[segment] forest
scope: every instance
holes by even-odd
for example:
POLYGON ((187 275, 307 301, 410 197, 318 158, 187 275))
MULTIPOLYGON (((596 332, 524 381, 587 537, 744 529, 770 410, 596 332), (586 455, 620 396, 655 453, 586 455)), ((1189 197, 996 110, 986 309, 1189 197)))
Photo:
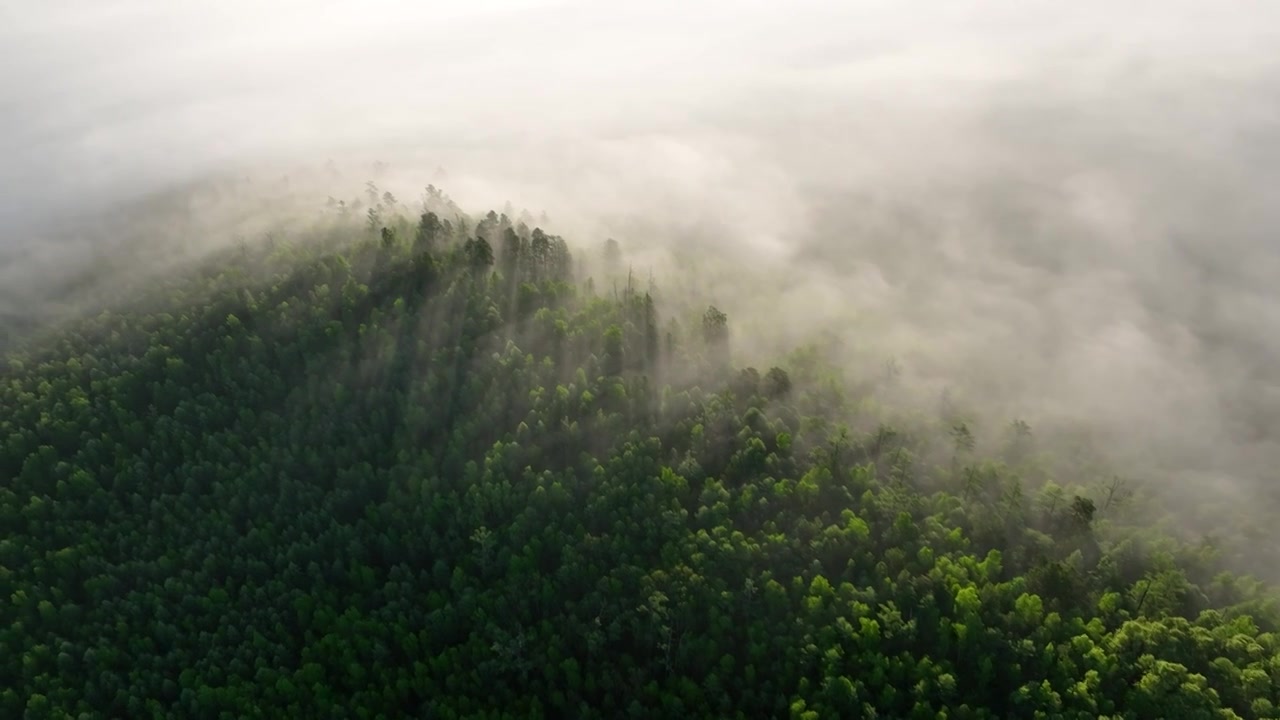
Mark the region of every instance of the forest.
POLYGON ((1158 498, 1114 476, 1055 461, 1026 421, 981 430, 947 407, 911 415, 890 413, 840 372, 839 357, 817 344, 793 348, 764 367, 741 366, 734 318, 718 306, 665 295, 663 278, 632 273, 625 244, 605 238, 562 238, 528 217, 467 214, 434 185, 413 209, 370 183, 364 195, 323 203, 292 235, 245 242, 122 291, 97 308, 49 326, 11 331, 0 374, 0 718, 613 718, 618 717, 975 719, 984 718, 1280 718, 1280 605, 1273 587, 1223 562, 1210 542, 1165 531, 1158 498))

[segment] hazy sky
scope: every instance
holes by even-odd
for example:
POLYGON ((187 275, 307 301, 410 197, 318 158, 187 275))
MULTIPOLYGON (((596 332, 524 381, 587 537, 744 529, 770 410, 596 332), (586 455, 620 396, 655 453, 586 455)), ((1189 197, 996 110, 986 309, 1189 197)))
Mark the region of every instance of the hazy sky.
POLYGON ((890 177, 928 183, 947 173, 1002 172, 1012 163, 1031 176, 1086 146, 1116 152, 1126 165, 1170 142, 1196 172, 1237 173, 1231 158, 1274 161, 1280 7, 1268 2, 1001 3, 997 2, 664 2, 618 3, 519 1, 418 2, 54 0, 46 3, 6 2, 0 5, 0 133, 1 218, 10 220, 69 193, 113 193, 196 175, 217 164, 274 156, 411 144, 426 153, 459 156, 464 149, 536 151, 536 161, 563 161, 543 173, 558 177, 573 169, 614 174, 655 151, 663 162, 636 170, 647 179, 718 182, 742 168, 785 173, 792 180, 883 181, 890 177))
MULTIPOLYGON (((250 164, 383 159, 421 186, 438 164, 448 168, 451 195, 482 208, 507 200, 548 210, 588 242, 622 215, 643 218, 668 233, 624 242, 675 248, 691 227, 742 258, 766 257, 778 283, 772 294, 725 285, 713 288, 748 337, 789 311, 783 328, 797 330, 877 327, 874 341, 925 379, 969 384, 1000 399, 1000 411, 1094 416, 1108 433, 1122 429, 1206 473, 1261 480, 1280 455, 1280 2, 1158 2, 591 2, 59 1, 18 3, 0 3, 0 248, 35 242, 49 218, 250 164)), ((34 275, 11 263, 0 279, 34 275)))

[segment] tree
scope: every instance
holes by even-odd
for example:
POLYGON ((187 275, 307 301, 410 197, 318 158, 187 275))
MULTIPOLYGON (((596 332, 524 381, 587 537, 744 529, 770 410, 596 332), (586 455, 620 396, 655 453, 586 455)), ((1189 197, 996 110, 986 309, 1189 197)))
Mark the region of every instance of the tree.
POLYGON ((605 267, 605 272, 610 275, 618 273, 620 270, 622 259, 622 255, 620 246, 616 240, 612 238, 608 238, 604 244, 602 253, 605 267))
POLYGON ((539 228, 535 228, 532 232, 530 243, 530 256, 535 278, 542 279, 546 276, 551 266, 552 254, 551 239, 539 228))
POLYGON ((727 322, 727 316, 713 305, 709 307, 703 316, 702 326, 704 342, 708 350, 713 366, 717 368, 726 368, 729 361, 729 338, 727 322))
POLYGON ((482 270, 492 266, 494 263, 494 258, 492 249, 488 242, 482 237, 477 237, 467 241, 464 247, 468 262, 471 267, 478 270, 482 270))
POLYGON ((791 393, 792 387, 792 383, 788 374, 784 369, 774 366, 767 371, 764 381, 764 392, 766 397, 773 400, 785 398, 791 393))
POLYGON ((429 251, 434 249, 443 231, 443 227, 440 222, 438 216, 433 212, 424 212, 420 217, 415 236, 414 248, 415 252, 429 251))
POLYGON ((605 359, 604 370, 606 375, 616 376, 622 374, 623 364, 623 341, 622 330, 618 325, 614 324, 607 329, 604 336, 604 345, 605 359))

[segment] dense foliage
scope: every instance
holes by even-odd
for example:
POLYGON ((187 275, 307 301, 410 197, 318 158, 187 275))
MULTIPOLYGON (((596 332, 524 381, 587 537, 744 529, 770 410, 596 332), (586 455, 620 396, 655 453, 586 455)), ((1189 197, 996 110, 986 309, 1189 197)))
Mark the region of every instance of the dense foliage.
MULTIPOLYGON (((492 213, 477 223, 429 210, 411 223, 394 212, 395 198, 372 196, 367 218, 338 206, 335 220, 311 242, 243 247, 11 354, 0 376, 0 717, 527 717, 1280 718, 1280 643, 1275 606, 1258 584, 1217 571, 1197 547, 1118 530, 1124 489, 1045 477, 1024 445, 1031 429, 1015 423, 1006 450, 978 458, 969 426, 946 421, 940 434, 849 422, 853 404, 815 353, 800 351, 769 370, 731 369, 731 319, 717 309, 662 322, 656 288, 600 291, 577 268, 564 240, 492 213)), ((620 247, 610 242, 602 254, 607 271, 618 267, 620 247)))

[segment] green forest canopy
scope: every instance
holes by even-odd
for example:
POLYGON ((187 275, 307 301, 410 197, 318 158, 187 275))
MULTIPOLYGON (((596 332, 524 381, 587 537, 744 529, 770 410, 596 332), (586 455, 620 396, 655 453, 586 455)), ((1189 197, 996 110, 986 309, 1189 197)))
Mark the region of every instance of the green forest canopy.
POLYGON ((584 250, 604 258, 600 281, 583 275, 566 240, 496 213, 470 220, 434 187, 416 218, 375 188, 365 214, 337 202, 304 241, 242 245, 12 349, 0 371, 0 643, 0 717, 505 717, 1280 718, 1280 612, 1270 587, 1224 570, 1208 546, 1141 529, 1157 501, 1112 478, 1054 476, 1025 422, 1012 422, 995 452, 980 452, 971 425, 944 412, 910 426, 875 421, 876 404, 843 384, 822 351, 803 347, 769 368, 733 367, 733 319, 712 305, 688 314, 626 279, 619 244, 584 250))

